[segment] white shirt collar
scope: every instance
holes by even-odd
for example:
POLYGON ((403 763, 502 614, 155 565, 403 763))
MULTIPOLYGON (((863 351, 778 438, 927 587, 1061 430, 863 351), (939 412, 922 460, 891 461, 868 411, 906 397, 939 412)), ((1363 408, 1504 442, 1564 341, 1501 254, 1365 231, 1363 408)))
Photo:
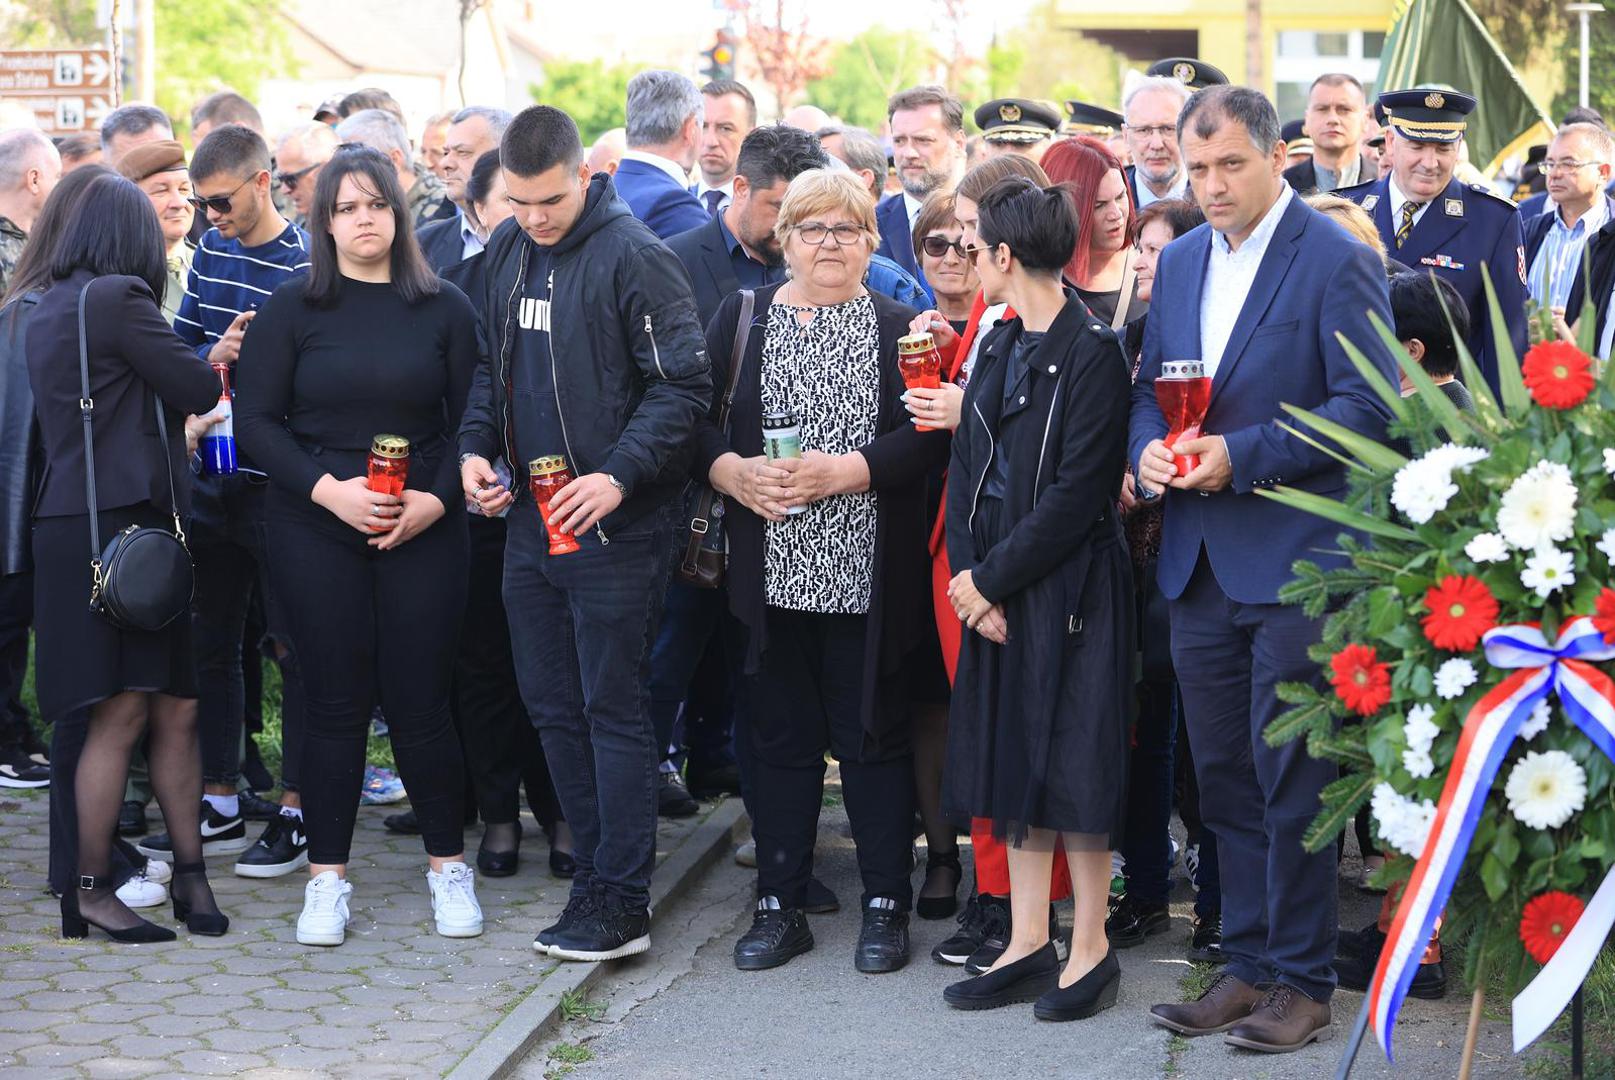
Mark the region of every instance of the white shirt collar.
POLYGON ((1223 232, 1213 230, 1212 241, 1214 248, 1221 253, 1238 256, 1241 260, 1252 259, 1259 261, 1269 242, 1293 195, 1293 189, 1286 183, 1281 186, 1279 197, 1236 252, 1232 250, 1223 232))
POLYGON ((665 173, 681 187, 687 187, 689 182, 688 173, 677 163, 659 155, 639 150, 629 149, 623 155, 623 161, 631 160, 654 166, 665 173))
POLYGON ((1176 179, 1166 194, 1157 196, 1149 186, 1146 180, 1135 171, 1134 176, 1138 199, 1138 205, 1136 209, 1140 210, 1158 201, 1182 198, 1188 186, 1186 170, 1180 168, 1176 179))
MULTIPOLYGON (((1390 199, 1391 222, 1393 231, 1399 227, 1401 211, 1403 204, 1410 201, 1409 197, 1400 190, 1392 173, 1387 179, 1387 185, 1390 199)), ((1415 213, 1413 221, 1417 223, 1439 195, 1423 202, 1415 213)))
POLYGON ((722 185, 709 185, 703 178, 697 182, 696 193, 697 197, 703 199, 707 192, 715 190, 721 192, 728 200, 733 198, 734 179, 732 177, 722 185))
POLYGON ((909 223, 911 228, 923 204, 923 200, 916 198, 905 189, 902 194, 909 223))

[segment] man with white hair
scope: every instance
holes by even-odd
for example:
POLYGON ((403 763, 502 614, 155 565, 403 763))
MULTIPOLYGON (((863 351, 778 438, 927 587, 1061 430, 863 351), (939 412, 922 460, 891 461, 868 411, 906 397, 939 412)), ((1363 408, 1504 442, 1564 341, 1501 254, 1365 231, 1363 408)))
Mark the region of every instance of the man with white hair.
POLYGON ((699 200, 688 190, 689 174, 697 159, 705 102, 693 81, 672 71, 648 70, 636 75, 628 85, 626 115, 626 150, 614 178, 616 189, 635 216, 663 239, 705 224, 710 218, 699 200))
POLYGON ((452 216, 455 212, 442 181, 429 171, 418 173, 414 170, 412 149, 407 131, 401 121, 388 110, 369 108, 352 113, 336 127, 338 143, 359 143, 377 150, 392 160, 400 187, 404 190, 412 224, 417 228, 434 219, 452 216))
POLYGON ((276 179, 281 189, 290 199, 299 225, 307 226, 320 171, 334 154, 339 140, 330 125, 315 121, 296 126, 282 136, 275 150, 276 179))
POLYGON ((53 143, 36 129, 22 128, 0 134, 0 293, 3 293, 29 232, 61 174, 61 159, 53 143))
POLYGON ((1183 169, 1176 127, 1178 114, 1193 91, 1181 81, 1171 77, 1159 76, 1140 79, 1125 95, 1123 100, 1124 134, 1132 162, 1124 171, 1137 211, 1156 201, 1184 197, 1189 180, 1183 169))

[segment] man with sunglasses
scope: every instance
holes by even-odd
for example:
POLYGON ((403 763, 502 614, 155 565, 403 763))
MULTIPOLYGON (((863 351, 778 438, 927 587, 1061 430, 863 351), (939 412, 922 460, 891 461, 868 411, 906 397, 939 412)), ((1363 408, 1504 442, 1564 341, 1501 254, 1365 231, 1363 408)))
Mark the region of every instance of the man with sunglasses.
POLYGON ((303 225, 308 221, 321 167, 331 158, 337 148, 337 136, 328 124, 312 122, 294 128, 284 135, 277 146, 275 156, 275 177, 282 191, 288 196, 295 211, 297 224, 303 225))

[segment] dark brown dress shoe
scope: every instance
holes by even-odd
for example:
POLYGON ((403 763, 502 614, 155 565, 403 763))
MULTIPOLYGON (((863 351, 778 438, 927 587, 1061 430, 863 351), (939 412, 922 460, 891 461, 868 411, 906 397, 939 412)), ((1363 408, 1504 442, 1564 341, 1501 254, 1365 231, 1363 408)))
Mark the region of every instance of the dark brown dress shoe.
POLYGON ((1230 1045, 1268 1053, 1285 1053, 1298 1050, 1314 1041, 1326 1041, 1331 1035, 1331 1012, 1328 1004, 1314 1001, 1295 988, 1282 984, 1277 984, 1270 988, 1250 1015, 1225 1034, 1225 1042, 1230 1045))
POLYGON ((1185 1036, 1198 1036, 1223 1032, 1248 1019, 1252 1010, 1263 998, 1263 991, 1225 972, 1217 975, 1200 997, 1192 1002, 1154 1005, 1151 1009, 1151 1018, 1157 1024, 1185 1036))

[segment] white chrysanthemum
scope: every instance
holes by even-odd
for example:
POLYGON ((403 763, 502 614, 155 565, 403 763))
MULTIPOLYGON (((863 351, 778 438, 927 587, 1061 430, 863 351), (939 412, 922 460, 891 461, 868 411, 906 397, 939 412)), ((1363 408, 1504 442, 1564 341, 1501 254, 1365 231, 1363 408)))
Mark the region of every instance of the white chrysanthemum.
POLYGON ((1559 750, 1530 752, 1513 767, 1504 786, 1510 810, 1519 821, 1533 828, 1547 829, 1560 827, 1583 808, 1586 792, 1586 777, 1584 771, 1569 754, 1559 750))
POLYGON ((1602 451, 1604 468, 1613 477, 1615 477, 1615 449, 1606 448, 1602 451))
POLYGON ((1450 700, 1461 696, 1464 690, 1475 683, 1478 678, 1476 670, 1471 662, 1461 657, 1456 657, 1445 661, 1436 672, 1434 678, 1435 690, 1439 697, 1450 700))
POLYGON ((1432 757, 1428 748, 1410 748, 1403 752, 1402 758, 1403 766, 1410 776, 1421 779, 1431 776, 1434 770, 1434 765, 1432 757))
POLYGON ((1394 479, 1391 497, 1392 504, 1413 522, 1420 524, 1428 522, 1434 514, 1444 509, 1458 488, 1451 478, 1455 470, 1467 471, 1472 465, 1488 457, 1488 452, 1482 449, 1447 443, 1430 451, 1399 469, 1394 479))
POLYGON ((1441 729, 1432 721, 1435 711, 1433 707, 1423 702, 1412 707, 1408 712, 1404 726, 1404 735, 1406 744, 1410 749, 1428 751, 1441 729))
POLYGON ((1566 588, 1575 582, 1574 559, 1572 553, 1548 547, 1536 551, 1527 558, 1526 565, 1519 575, 1522 585, 1535 591, 1539 598, 1545 599, 1555 592, 1566 588))
POLYGON ((1599 542, 1594 546, 1615 564, 1615 529, 1605 530, 1599 542))
POLYGON ((1543 699, 1536 704, 1531 715, 1521 726, 1517 733, 1517 738, 1528 741, 1533 739, 1549 726, 1552 715, 1552 710, 1547 700, 1543 699))
POLYGON ((1467 472, 1472 466, 1489 457, 1489 452, 1481 448, 1447 443, 1428 451, 1421 460, 1438 465, 1449 472, 1461 470, 1467 472))
POLYGON ((1480 533, 1470 540, 1464 548, 1465 554, 1476 563, 1506 562, 1510 556, 1510 549, 1502 536, 1496 533, 1480 533))
POLYGON ((1374 789, 1371 801, 1371 812, 1379 828, 1379 834, 1387 845, 1415 858, 1421 855, 1434 821, 1435 805, 1427 799, 1417 803, 1400 795, 1388 783, 1379 783, 1374 789))
POLYGON ((1499 531, 1512 547, 1524 550, 1533 550, 1550 546, 1573 536, 1576 504, 1578 492, 1567 468, 1559 463, 1542 461, 1514 480, 1502 498, 1497 517, 1499 531))

